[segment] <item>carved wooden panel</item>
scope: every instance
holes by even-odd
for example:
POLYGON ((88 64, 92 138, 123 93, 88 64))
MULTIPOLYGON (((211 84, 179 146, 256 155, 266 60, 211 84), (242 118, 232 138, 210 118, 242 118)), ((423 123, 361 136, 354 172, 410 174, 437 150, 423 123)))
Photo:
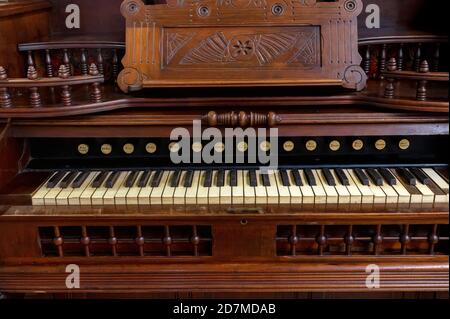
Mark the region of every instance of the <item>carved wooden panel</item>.
POLYGON ((181 86, 196 87, 239 86, 291 86, 334 85, 359 90, 364 89, 367 78, 360 66, 361 60, 357 44, 357 17, 362 9, 362 0, 339 0, 326 2, 314 0, 169 0, 167 4, 146 6, 139 0, 124 0, 121 9, 127 22, 126 41, 126 54, 122 62, 125 68, 119 76, 119 85, 124 92, 139 90, 146 87, 176 87, 181 86))

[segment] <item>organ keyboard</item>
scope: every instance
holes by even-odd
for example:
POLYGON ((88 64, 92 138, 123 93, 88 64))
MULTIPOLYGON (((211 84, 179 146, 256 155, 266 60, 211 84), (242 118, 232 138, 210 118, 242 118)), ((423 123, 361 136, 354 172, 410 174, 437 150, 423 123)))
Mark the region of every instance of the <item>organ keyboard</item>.
POLYGON ((271 170, 264 172, 257 170, 228 169, 210 170, 179 170, 85 171, 55 171, 32 195, 32 204, 49 206, 82 205, 154 205, 171 204, 175 205, 194 204, 233 204, 237 205, 250 204, 369 204, 446 204, 449 200, 449 183, 436 169, 428 167, 400 168, 378 168, 289 169, 271 170))

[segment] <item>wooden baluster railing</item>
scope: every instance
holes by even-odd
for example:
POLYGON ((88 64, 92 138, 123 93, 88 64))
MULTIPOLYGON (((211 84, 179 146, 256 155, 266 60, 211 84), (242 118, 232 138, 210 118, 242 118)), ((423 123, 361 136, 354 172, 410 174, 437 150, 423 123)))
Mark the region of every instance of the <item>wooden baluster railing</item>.
MULTIPOLYGON (((61 101, 64 106, 68 106, 72 105, 72 99, 69 85, 63 85, 61 88, 61 101)), ((58 76, 62 79, 68 79, 70 76, 70 72, 66 65, 62 64, 59 69, 58 76)))
POLYGON ((419 72, 420 68, 420 66, 422 58, 422 44, 420 43, 419 42, 416 48, 413 65, 413 70, 416 70, 414 71, 419 72))
POLYGON ((51 54, 49 49, 45 50, 45 59, 46 69, 47 77, 52 77, 54 76, 53 72, 53 68, 52 63, 51 54))
POLYGON ((383 74, 382 74, 385 70, 386 69, 387 51, 387 44, 383 44, 381 49, 379 65, 379 78, 382 79, 383 79, 383 74))
MULTIPOLYGON (((42 102, 38 87, 31 86, 29 90, 30 92, 29 100, 31 107, 40 107, 42 106, 42 102)), ((36 70, 34 66, 29 66, 28 69, 27 74, 27 78, 30 80, 35 81, 38 79, 38 75, 36 70)))
MULTIPOLYGON (((100 83, 98 82, 96 82, 92 84, 91 95, 91 101, 94 103, 100 103, 102 100, 102 94, 100 88, 100 83)), ((95 76, 99 75, 99 72, 96 65, 91 63, 89 73, 91 76, 95 76)))
POLYGON ((397 65, 397 70, 401 71, 403 70, 404 62, 404 44, 400 42, 398 50, 397 65))
POLYGON ((33 67, 35 66, 34 57, 33 51, 28 51, 27 54, 27 69, 28 71, 28 67, 33 66, 33 67))
POLYGON ((97 64, 98 72, 102 75, 104 75, 104 64, 103 66, 104 60, 102 55, 102 51, 103 50, 99 49, 97 51, 97 64))
POLYGON ((89 74, 88 61, 87 54, 87 50, 85 49, 81 49, 81 53, 80 64, 81 74, 83 75, 87 75, 89 74))
POLYGON ((69 55, 68 49, 63 49, 63 64, 66 66, 70 73, 70 75, 74 75, 71 72, 70 58, 69 55))
MULTIPOLYGON (((384 97, 387 98, 393 98, 395 94, 395 88, 394 84, 395 82, 395 78, 393 77, 387 77, 386 79, 388 83, 387 84, 385 88, 384 97)), ((388 62, 387 69, 389 71, 397 71, 397 63, 395 58, 391 58, 388 62)))
MULTIPOLYGON (((426 89, 427 81, 425 80, 419 80, 417 86, 417 90, 416 97, 418 101, 426 101, 427 99, 427 87, 426 89)), ((422 73, 428 73, 429 71, 429 65, 427 61, 425 59, 420 65, 419 72, 422 73)))
POLYGON ((370 47, 368 44, 366 47, 364 58, 364 70, 367 75, 369 75, 370 71, 371 61, 371 56, 370 47))
MULTIPOLYGON (((8 108, 12 107, 12 102, 11 97, 9 93, 7 88, 4 88, 0 87, 0 108, 8 108)), ((0 66, 0 81, 3 80, 7 80, 8 78, 8 76, 6 70, 5 71, 4 67, 0 66)))

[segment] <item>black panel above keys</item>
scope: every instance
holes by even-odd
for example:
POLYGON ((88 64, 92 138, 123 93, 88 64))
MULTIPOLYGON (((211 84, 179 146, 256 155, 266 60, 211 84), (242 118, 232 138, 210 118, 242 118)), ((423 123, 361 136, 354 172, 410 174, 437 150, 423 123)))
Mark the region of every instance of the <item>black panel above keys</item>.
POLYGON ((364 172, 362 169, 355 169, 354 171, 358 178, 361 183, 362 184, 366 186, 370 186, 370 182, 369 178, 364 172))
POLYGON ((306 178, 308 182, 309 186, 317 186, 317 182, 311 169, 305 169, 304 172, 306 176, 306 178))
POLYGON ((216 185, 218 187, 224 187, 225 185, 225 171, 223 170, 219 170, 217 174, 217 178, 216 185))
POLYGON ((287 187, 291 186, 290 181, 288 174, 286 170, 280 170, 279 172, 283 186, 287 187))
POLYGON ((405 182, 409 185, 412 186, 416 186, 417 182, 417 180, 415 176, 408 170, 403 168, 399 169, 397 169, 397 171, 400 176, 403 180, 405 182))
POLYGON ((163 171, 156 171, 151 181, 151 187, 159 187, 160 184, 162 179, 163 173, 163 171))
POLYGON ((341 169, 335 169, 336 174, 341 184, 345 186, 350 186, 350 182, 348 177, 345 172, 341 169))
POLYGON ((134 186, 135 183, 138 176, 138 172, 134 171, 129 174, 125 182, 125 187, 126 187, 130 188, 134 186))
POLYGON ((205 177, 203 187, 210 187, 212 186, 213 172, 214 171, 209 170, 205 172, 205 177))
POLYGON ((105 187, 108 188, 113 188, 117 182, 118 179, 121 173, 122 172, 113 172, 109 177, 105 183, 105 187))
POLYGON ((417 168, 411 168, 410 171, 420 182, 421 183, 425 185, 429 185, 431 184, 431 180, 421 169, 417 168))
POLYGON ((61 171, 54 174, 49 180, 46 185, 47 188, 54 188, 58 185, 61 180, 65 176, 67 172, 65 172, 61 171))
POLYGON ((174 187, 172 188, 178 187, 180 180, 182 171, 174 171, 171 177, 170 183, 170 187, 174 187))
POLYGON ((380 168, 379 170, 378 168, 379 173, 383 176, 384 180, 391 186, 397 185, 397 180, 395 177, 388 169, 384 168, 380 168))
POLYGON ((237 175, 237 171, 235 170, 231 170, 230 173, 230 186, 233 187, 237 187, 238 185, 237 175))
POLYGON ((96 177, 92 183, 92 187, 95 188, 99 188, 102 184, 103 186, 104 181, 105 181, 109 174, 110 173, 105 171, 100 173, 99 173, 96 177))
POLYGON ((366 171, 370 178, 376 186, 383 186, 383 177, 374 169, 367 169, 366 171))
POLYGON ((293 180, 294 178, 295 185, 300 187, 303 186, 303 181, 301 177, 300 172, 297 170, 292 170, 291 173, 292 171, 293 180))
POLYGON ((142 188, 142 187, 146 187, 148 185, 151 175, 151 171, 147 171, 143 172, 138 181, 138 186, 142 188))
POLYGON ((257 187, 258 185, 256 171, 254 170, 250 170, 248 174, 249 174, 249 182, 251 187, 257 187))
POLYGON ((186 172, 184 179, 184 186, 185 188, 189 188, 192 187, 194 174, 194 171, 190 170, 186 172))
POLYGON ((89 176, 90 174, 90 172, 83 172, 78 175, 78 176, 73 182, 71 186, 71 187, 77 189, 75 188, 80 188, 89 176))
POLYGON ((59 185, 59 187, 63 188, 64 189, 69 187, 77 176, 78 176, 79 173, 77 172, 70 172, 63 178, 59 185))
POLYGON ((329 169, 322 169, 322 171, 328 185, 331 186, 336 186, 336 182, 334 178, 329 169))

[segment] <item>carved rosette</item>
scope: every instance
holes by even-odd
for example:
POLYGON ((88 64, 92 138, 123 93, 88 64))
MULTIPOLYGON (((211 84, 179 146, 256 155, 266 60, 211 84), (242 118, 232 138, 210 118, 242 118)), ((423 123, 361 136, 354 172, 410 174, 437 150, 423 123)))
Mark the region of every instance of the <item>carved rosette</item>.
POLYGON ((145 11, 145 4, 140 0, 125 0, 122 4, 120 9, 122 14, 125 18, 131 18, 136 17, 145 11))
POLYGON ((367 75, 362 68, 358 65, 352 65, 354 66, 350 66, 346 69, 344 74, 343 85, 345 88, 354 89, 358 91, 359 91, 363 90, 366 86, 367 80, 368 79, 367 75))
POLYGON ((117 82, 122 91, 126 93, 141 90, 143 86, 144 76, 137 70, 133 68, 126 68, 120 72, 117 82))

